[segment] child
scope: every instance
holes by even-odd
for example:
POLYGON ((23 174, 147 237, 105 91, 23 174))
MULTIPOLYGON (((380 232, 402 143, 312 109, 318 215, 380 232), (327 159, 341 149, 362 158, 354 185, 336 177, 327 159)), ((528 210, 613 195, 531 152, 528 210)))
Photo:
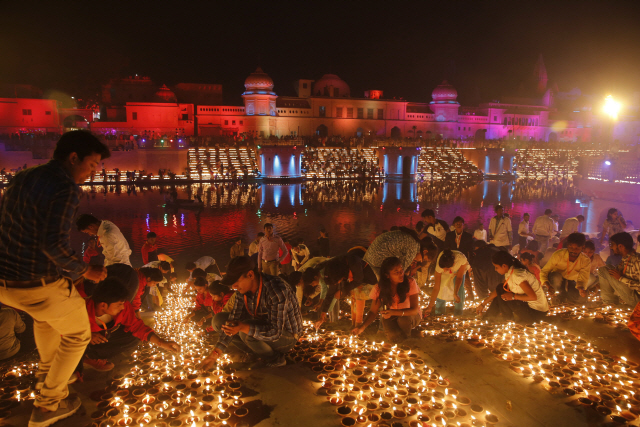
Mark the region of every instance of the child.
POLYGON ((143 265, 145 265, 152 261, 158 261, 158 247, 156 243, 157 234, 152 232, 147 233, 147 238, 146 242, 142 245, 141 252, 143 261, 143 265))
POLYGON ((211 296, 207 290, 208 284, 206 278, 198 275, 193 282, 193 286, 196 291, 196 295, 195 306, 189 315, 185 316, 184 321, 185 323, 194 318, 200 327, 206 319, 212 317, 211 313, 213 305, 213 301, 211 296))
POLYGON ((540 280, 540 267, 536 263, 536 257, 531 253, 527 252, 521 254, 520 258, 522 263, 527 269, 530 272, 535 276, 538 281, 540 280))
POLYGON ((454 301, 454 315, 461 315, 464 307, 465 293, 464 284, 466 272, 470 267, 466 257, 461 252, 446 249, 439 254, 436 264, 435 275, 435 283, 429 304, 424 313, 430 313, 435 305, 435 315, 441 315, 445 313, 446 305, 446 301, 454 301))
POLYGON ((214 315, 220 313, 223 309, 231 297, 235 293, 229 287, 225 286, 219 281, 213 281, 208 287, 208 292, 211 297, 213 303, 211 312, 213 316, 214 315))
POLYGON ((363 323, 351 331, 355 335, 359 335, 370 325, 380 312, 384 329, 387 339, 393 342, 401 341, 411 336, 411 330, 418 325, 422 317, 418 297, 420 291, 414 279, 404 275, 403 265, 398 257, 389 257, 384 260, 380 269, 380 281, 371 290, 370 297, 373 301, 370 310, 363 323))
POLYGON ((99 252, 97 250, 97 243, 96 239, 92 238, 88 241, 87 247, 84 252, 83 257, 83 261, 87 264, 91 264, 92 259, 99 255, 99 252))

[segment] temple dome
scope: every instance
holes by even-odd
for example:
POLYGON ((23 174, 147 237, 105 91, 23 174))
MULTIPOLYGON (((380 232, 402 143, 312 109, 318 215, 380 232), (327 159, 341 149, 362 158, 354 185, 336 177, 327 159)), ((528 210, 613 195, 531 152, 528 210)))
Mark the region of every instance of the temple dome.
POLYGON ((456 102, 457 96, 458 95, 456 89, 445 80, 433 90, 432 95, 433 100, 432 103, 438 103, 442 102, 445 103, 456 102))
POLYGON ((249 75, 245 81, 244 86, 247 91, 261 90, 270 91, 273 89, 274 85, 273 81, 259 66, 255 72, 249 75))
POLYGON ((350 97, 350 88, 341 78, 334 74, 325 74, 317 81, 315 83, 313 87, 313 95, 316 96, 345 97, 350 97))
POLYGON ((163 84, 156 92, 154 96, 157 103, 158 102, 168 102, 173 103, 177 102, 177 100, 176 96, 167 86, 163 84))

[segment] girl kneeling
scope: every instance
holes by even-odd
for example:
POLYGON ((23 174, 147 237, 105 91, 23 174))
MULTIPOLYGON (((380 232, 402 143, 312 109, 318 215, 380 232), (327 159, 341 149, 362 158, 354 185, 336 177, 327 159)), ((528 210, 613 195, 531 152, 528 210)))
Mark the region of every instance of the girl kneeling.
POLYGON ((371 289, 370 297, 373 301, 371 307, 362 325, 353 329, 352 333, 359 336, 373 321, 380 312, 384 329, 388 340, 395 342, 410 337, 412 329, 418 325, 421 319, 421 312, 418 299, 419 289, 414 279, 404 275, 403 265, 398 257, 389 257, 384 260, 381 266, 379 283, 371 289))
POLYGON ((492 262, 496 271, 504 276, 506 280, 502 286, 498 286, 477 308, 477 313, 481 314, 486 304, 491 304, 485 314, 484 318, 497 318, 501 313, 504 320, 515 320, 521 323, 531 323, 541 320, 547 313, 549 309, 548 302, 540 283, 532 273, 528 271, 526 267, 504 250, 493 254, 492 262))

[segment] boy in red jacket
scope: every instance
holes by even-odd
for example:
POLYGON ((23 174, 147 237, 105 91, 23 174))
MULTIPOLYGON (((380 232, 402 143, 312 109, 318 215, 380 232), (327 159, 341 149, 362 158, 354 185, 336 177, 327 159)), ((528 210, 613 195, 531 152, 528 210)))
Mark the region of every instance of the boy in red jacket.
POLYGON ((118 279, 107 279, 98 285, 90 298, 86 299, 86 304, 91 330, 91 340, 86 349, 83 363, 83 367, 101 371, 110 371, 115 365, 107 359, 125 351, 132 350, 142 341, 148 341, 170 352, 180 352, 180 347, 177 343, 161 339, 135 315, 135 311, 128 301, 128 290, 118 279))

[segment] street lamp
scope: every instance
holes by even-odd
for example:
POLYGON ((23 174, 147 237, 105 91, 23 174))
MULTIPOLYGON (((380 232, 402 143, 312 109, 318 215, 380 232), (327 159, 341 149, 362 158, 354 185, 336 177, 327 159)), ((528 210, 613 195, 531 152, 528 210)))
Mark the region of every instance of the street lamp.
POLYGON ((612 95, 608 95, 605 99, 605 102, 603 108, 603 112, 608 115, 611 119, 615 121, 618 117, 618 113, 620 112, 621 108, 621 104, 613 99, 612 95))

